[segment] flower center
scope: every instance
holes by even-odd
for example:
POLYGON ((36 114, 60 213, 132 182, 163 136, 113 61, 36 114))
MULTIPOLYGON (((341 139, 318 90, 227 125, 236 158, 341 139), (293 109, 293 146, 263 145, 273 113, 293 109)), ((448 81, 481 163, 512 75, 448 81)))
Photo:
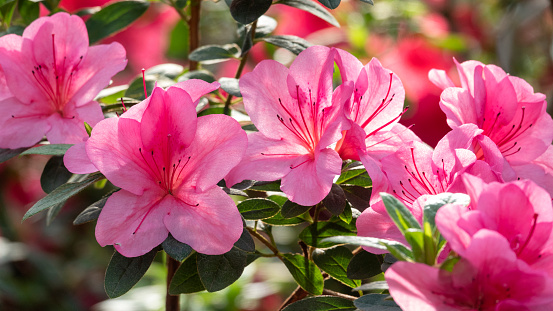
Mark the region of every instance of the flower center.
MULTIPOLYGON (((522 106, 520 115, 521 115, 519 123, 513 120, 512 124, 504 127, 498 125, 497 122, 502 113, 498 112, 493 120, 483 118, 482 128, 485 132, 483 134, 491 138, 496 144, 501 152, 505 157, 513 155, 521 151, 521 147, 517 147, 518 143, 516 140, 534 125, 531 123, 527 126, 524 125, 525 113, 526 106, 522 106), (506 133, 502 133, 505 128, 509 129, 506 133)), ((475 150, 481 160, 483 153, 478 153, 479 150, 475 150)))

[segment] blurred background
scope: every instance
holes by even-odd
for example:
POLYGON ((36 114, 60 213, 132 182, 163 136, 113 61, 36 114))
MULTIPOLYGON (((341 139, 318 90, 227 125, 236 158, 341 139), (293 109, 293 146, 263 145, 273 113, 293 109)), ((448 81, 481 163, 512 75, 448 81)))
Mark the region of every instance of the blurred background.
MULTIPOLYGON (((342 26, 338 28, 306 12, 279 4, 273 5, 267 14, 278 23, 274 34, 299 36, 314 44, 338 47, 355 55, 365 64, 374 56, 400 77, 406 90, 406 104, 411 107, 401 120, 430 145, 434 146, 449 129, 439 106, 440 90, 426 78, 431 68, 445 69, 453 79, 457 77, 453 57, 460 61, 472 59, 499 66, 512 75, 526 79, 536 91, 546 94, 549 104, 553 95, 553 6, 548 0, 375 0, 374 6, 355 0, 342 0, 340 6, 331 12, 342 26)), ((162 310, 164 306, 165 269, 161 258, 157 258, 143 280, 130 292, 118 299, 108 300, 103 288, 104 273, 113 251, 111 247, 101 248, 94 238, 94 222, 73 227, 72 222, 83 209, 100 198, 106 190, 88 189, 69 201, 54 221, 47 226, 45 213, 39 214, 21 224, 21 219, 31 205, 45 195, 40 185, 41 172, 48 160, 48 156, 21 156, 0 164, 0 310, 162 310)), ((172 8, 155 0, 146 13, 128 28, 101 42, 106 43, 117 41, 125 46, 129 63, 127 69, 114 77, 114 85, 126 84, 139 75, 141 69, 164 63, 187 64, 188 29, 172 8)), ((275 310, 295 288, 294 282, 281 263, 267 258, 261 258, 248 267, 239 281, 223 291, 180 296, 186 310, 275 310)), ((224 1, 202 1, 201 30, 201 45, 210 44, 240 43, 236 25, 224 1)), ((250 71, 262 59, 274 59, 288 65, 293 59, 293 53, 259 42, 252 50, 244 71, 250 71)), ((274 235, 281 248, 296 250, 296 238, 302 227, 276 227, 274 235)), ((61 0, 60 7, 72 13, 114 2, 102 0, 61 0)), ((239 62, 232 60, 203 67, 217 77, 234 77, 239 62)), ((48 15, 47 8, 41 7, 41 15, 48 15)))

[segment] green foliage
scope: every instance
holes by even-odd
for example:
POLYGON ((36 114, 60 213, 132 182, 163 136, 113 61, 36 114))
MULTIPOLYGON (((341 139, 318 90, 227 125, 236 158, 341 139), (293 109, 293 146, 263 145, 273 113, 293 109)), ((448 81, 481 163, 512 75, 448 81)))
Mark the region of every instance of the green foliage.
POLYGON ((342 0, 317 0, 326 7, 330 9, 334 9, 338 7, 341 1, 342 0))
POLYGON ((320 271, 314 263, 308 259, 300 255, 294 254, 283 254, 283 261, 297 283, 305 290, 310 293, 314 295, 321 295, 324 287, 324 280, 322 275, 320 271))
POLYGON ((148 94, 151 94, 157 82, 154 76, 145 75, 144 79, 141 76, 133 80, 125 92, 124 96, 127 97, 139 100, 143 100, 146 98, 144 92, 144 80, 146 85, 146 90, 148 94))
POLYGON ((307 311, 305 310, 314 311, 354 311, 357 309, 354 305, 352 301, 343 298, 332 296, 319 296, 315 297, 309 297, 293 303, 282 310, 285 311, 307 311))
POLYGON ((351 259, 347 267, 347 277, 351 279, 365 279, 370 278, 379 274, 382 272, 381 267, 382 260, 380 255, 376 255, 365 251, 361 251, 354 255, 351 259))
POLYGON ((41 186, 45 193, 51 193, 55 189, 65 183, 70 179, 73 174, 67 170, 64 165, 63 160, 63 156, 52 156, 46 164, 42 173, 40 180, 41 186))
POLYGON ((149 2, 143 1, 134 1, 130 0, 126 1, 116 2, 105 7, 101 10, 90 17, 86 22, 86 27, 88 31, 90 45, 123 29, 129 25, 143 14, 145 13, 149 6, 149 2))
POLYGON ((356 229, 355 224, 348 224, 341 222, 336 223, 332 222, 318 222, 307 227, 301 232, 299 236, 301 240, 305 242, 307 245, 319 248, 326 248, 331 247, 337 244, 341 244, 341 242, 336 243, 329 240, 322 240, 330 237, 341 236, 356 236, 356 229))
POLYGON ((241 202, 237 205, 239 211, 245 219, 252 220, 256 220, 269 218, 277 214, 280 210, 280 206, 276 203, 268 199, 260 198, 254 198, 252 199, 248 199, 241 202))
POLYGON ((332 184, 331 190, 327 196, 323 199, 323 203, 326 208, 334 215, 340 215, 344 211, 346 204, 346 199, 345 194, 343 190, 340 186, 336 184, 332 184))
POLYGON ((177 240, 169 233, 168 237, 165 240, 161 245, 164 251, 170 256, 174 259, 180 262, 189 256, 194 250, 188 245, 177 240))
POLYGON ((293 202, 289 200, 288 200, 282 205, 281 214, 283 218, 289 219, 294 217, 299 216, 311 209, 311 206, 303 206, 293 202))
POLYGON ((387 193, 380 193, 383 202, 389 215, 396 225, 400 231, 404 234, 408 229, 412 228, 417 229, 421 229, 419 222, 418 222, 407 208, 396 198, 392 195, 387 193))
POLYGON ((106 203, 108 198, 114 193, 121 189, 117 188, 117 189, 111 191, 106 194, 99 200, 95 202, 86 208, 77 216, 73 222, 74 225, 78 225, 92 221, 98 219, 100 213, 106 203))
POLYGON ((272 0, 233 0, 230 6, 230 12, 233 18, 240 23, 244 24, 248 24, 253 22, 263 15, 270 7, 272 3, 272 0))
POLYGON ((61 156, 65 154, 68 149, 72 146, 74 145, 71 144, 45 144, 34 148, 28 149, 20 154, 23 155, 28 155, 33 154, 46 155, 61 156))
POLYGON ((348 286, 354 288, 360 286, 361 282, 358 280, 352 280, 347 275, 347 268, 353 256, 352 252, 347 248, 343 246, 339 246, 325 250, 316 250, 313 254, 313 260, 318 267, 335 279, 348 286))
POLYGON ((342 173, 336 182, 336 184, 347 185, 351 186, 372 187, 372 181, 367 173, 365 169, 350 169, 352 170, 347 170, 342 173))
POLYGON ((324 7, 317 3, 311 0, 280 0, 274 3, 282 4, 297 8, 308 12, 326 21, 334 26, 339 27, 339 24, 332 14, 327 11, 324 7))
POLYGON ((169 293, 173 295, 181 294, 185 294, 197 292, 205 290, 204 284, 203 285, 198 272, 197 259, 198 254, 194 252, 186 258, 181 264, 175 273, 171 281, 169 288, 169 293))
POLYGON ((307 48, 313 45, 303 38, 291 35, 275 35, 271 36, 262 37, 261 40, 271 44, 288 50, 293 53, 297 55, 307 48))
POLYGON ((193 51, 189 55, 189 59, 193 61, 201 62, 205 64, 211 64, 220 62, 228 60, 234 58, 239 58, 241 54, 240 48, 235 44, 226 44, 224 45, 208 45, 202 46, 193 51))
POLYGON ((4 162, 20 154, 29 148, 24 147, 26 148, 12 149, 0 149, 0 163, 4 162))
POLYGON ((239 84, 239 80, 234 78, 230 78, 222 77, 224 78, 220 78, 218 82, 221 84, 221 89, 222 89, 229 94, 234 96, 237 97, 242 97, 242 94, 240 93, 239 84))
POLYGON ((19 0, 18 3, 18 9, 19 13, 25 24, 29 24, 39 17, 40 6, 40 3, 36 1, 24 0, 19 0))
POLYGON ((150 266, 158 250, 157 248, 142 256, 128 258, 115 251, 107 268, 105 278, 105 290, 108 297, 113 298, 119 297, 130 290, 144 275, 150 266))
POLYGON ((247 262, 247 254, 239 249, 233 247, 229 252, 221 255, 213 255, 197 254, 197 263, 199 276, 203 285, 209 293, 221 290, 227 287, 236 281, 242 274, 247 262))
POLYGON ((361 297, 354 301, 354 305, 361 311, 402 311, 393 300, 389 300, 390 296, 389 295, 373 294, 369 294, 361 297))
POLYGON ((37 213, 61 203, 65 202, 69 198, 83 190, 90 185, 103 178, 103 175, 99 173, 94 173, 89 175, 84 175, 77 181, 73 182, 69 182, 58 187, 53 191, 33 205, 25 214, 23 217, 23 221, 36 214, 37 213))

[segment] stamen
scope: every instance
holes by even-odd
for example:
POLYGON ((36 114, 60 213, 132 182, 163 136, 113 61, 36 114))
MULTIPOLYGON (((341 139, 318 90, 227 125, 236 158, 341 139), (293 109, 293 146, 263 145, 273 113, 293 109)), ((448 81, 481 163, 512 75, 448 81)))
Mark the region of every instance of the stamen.
POLYGON ((290 169, 294 169, 300 166, 309 161, 311 160, 309 159, 306 160, 295 166, 291 165, 290 168, 290 169))
POLYGON ((124 103, 123 97, 121 97, 121 100, 120 98, 123 107, 123 111, 126 112, 127 110, 127 109, 124 103))
POLYGON ((531 229, 527 238, 525 242, 521 248, 517 250, 517 256, 521 254, 525 248, 529 243, 529 242, 535 231, 535 230, 537 223, 538 214, 536 212, 533 217, 533 220, 531 229))
POLYGON ((145 76, 145 70, 143 67, 142 69, 141 72, 142 70, 143 83, 145 98, 147 99, 148 97, 146 85, 145 76))

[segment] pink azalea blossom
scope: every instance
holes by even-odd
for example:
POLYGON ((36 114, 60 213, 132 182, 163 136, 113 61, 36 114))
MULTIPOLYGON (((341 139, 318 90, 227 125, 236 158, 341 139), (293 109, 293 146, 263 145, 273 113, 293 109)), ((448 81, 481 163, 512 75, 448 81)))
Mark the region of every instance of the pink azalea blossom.
POLYGON ((166 91, 157 86, 148 99, 130 109, 119 118, 109 118, 97 124, 86 144, 86 152, 95 167, 116 186, 122 189, 109 198, 98 219, 95 236, 100 245, 113 245, 122 254, 129 257, 139 256, 146 253, 164 241, 170 233, 178 240, 189 245, 202 254, 221 254, 229 251, 242 233, 242 220, 233 200, 216 185, 241 159, 246 148, 247 140, 246 134, 235 120, 223 115, 211 115, 197 118, 193 99, 183 88, 171 87, 166 91))
POLYGON ((333 91, 332 78, 336 50, 321 46, 314 46, 300 53, 289 69, 275 61, 265 60, 258 64, 252 72, 244 75, 240 80, 240 87, 244 100, 244 106, 259 131, 248 135, 248 149, 244 159, 226 178, 227 185, 230 186, 245 179, 272 181, 282 179, 281 190, 294 202, 307 206, 317 204, 329 193, 334 177, 340 173, 342 161, 338 153, 329 146, 341 139, 343 130, 349 129, 349 124, 343 113, 343 105, 351 96, 352 89, 351 82, 344 83, 333 91))
POLYGON ((486 184, 482 179, 466 174, 462 177, 472 201, 470 208, 456 205, 448 205, 441 208, 436 215, 436 222, 440 231, 455 252, 462 256, 466 256, 465 252, 473 237, 479 231, 485 229, 496 231, 506 239, 518 258, 523 260, 529 265, 553 275, 553 208, 549 194, 531 181, 527 180, 516 181, 503 184, 495 182, 486 184))
POLYGON ((4 73, 8 88, 13 96, 6 98, 4 94, 0 95, 4 99, 0 101, 0 148, 15 148, 32 146, 45 135, 51 143, 78 143, 87 137, 83 122, 93 125, 104 118, 99 104, 93 100, 97 93, 108 84, 112 76, 123 69, 126 64, 124 48, 117 43, 89 47, 86 27, 81 18, 64 13, 58 13, 52 16, 39 18, 26 28, 22 36, 7 35, 0 38, 0 64, 4 73))
POLYGON ((398 305, 405 311, 446 311, 469 310, 496 311, 535 310, 551 310, 553 306, 553 279, 543 272, 531 269, 525 262, 518 260, 505 238, 495 231, 485 229, 477 232, 466 249, 465 257, 455 264, 451 272, 420 263, 402 262, 395 263, 386 271, 385 276, 390 288, 390 293, 398 305))
MULTIPOLYGON (((542 161, 542 157, 551 157, 546 154, 553 154, 553 120, 546 111, 547 103, 543 94, 535 93, 530 85, 520 78, 508 75, 499 67, 492 65, 485 65, 476 61, 468 61, 460 64, 456 62, 462 86, 457 88, 451 80, 443 70, 430 70, 429 77, 433 82, 444 90, 441 97, 440 106, 447 116, 449 126, 453 128, 466 124, 474 124, 483 130, 482 134, 490 138, 496 145, 511 167, 512 173, 503 177, 506 181, 524 178, 532 179, 553 194, 553 162, 542 161)), ((474 150, 478 158, 483 160, 486 147, 477 145, 474 150)))

